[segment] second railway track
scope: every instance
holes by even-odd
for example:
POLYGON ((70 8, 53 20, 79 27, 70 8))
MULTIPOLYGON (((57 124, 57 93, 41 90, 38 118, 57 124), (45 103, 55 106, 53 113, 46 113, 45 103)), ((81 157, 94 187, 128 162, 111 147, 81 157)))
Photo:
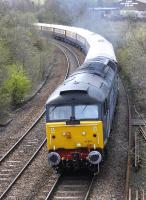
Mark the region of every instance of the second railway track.
MULTIPOLYGON (((24 134, 10 149, 10 150, 3 155, 0 162, 0 199, 4 198, 7 194, 7 193, 15 183, 17 180, 22 174, 26 168, 27 168, 38 153, 44 144, 45 144, 46 140, 44 127, 45 127, 43 116, 44 116, 45 111, 43 111, 35 122, 24 134)), ((79 65, 79 61, 77 57, 73 51, 59 43, 54 44, 59 48, 61 49, 65 56, 68 64, 67 65, 67 71, 64 79, 70 74, 72 69, 73 70, 79 65)))

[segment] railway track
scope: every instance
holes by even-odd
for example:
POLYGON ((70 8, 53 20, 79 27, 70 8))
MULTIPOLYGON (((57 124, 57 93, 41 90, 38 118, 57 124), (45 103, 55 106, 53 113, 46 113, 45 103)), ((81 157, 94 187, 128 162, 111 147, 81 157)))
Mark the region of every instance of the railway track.
MULTIPOLYGON (((48 194, 46 199, 70 199, 86 199, 89 197, 90 191, 96 176, 92 177, 78 177, 66 176, 64 177, 60 176, 56 181, 55 183, 48 194), (67 185, 68 183, 68 186, 67 187, 63 185, 67 185), (60 189, 62 187, 65 189, 60 189), (76 188, 78 190, 73 190, 76 188), (84 187, 81 186, 84 185, 84 187)), ((129 138, 128 157, 127 166, 126 185, 126 199, 130 200, 131 199, 127 199, 130 197, 129 186, 130 173, 131 161, 131 118, 130 105, 127 92, 126 91, 127 96, 128 114, 128 130, 129 138)), ((1 196, 0 199, 5 196, 10 189, 23 172, 28 166, 32 161, 35 158, 33 157, 32 156, 32 160, 29 160, 28 165, 23 168, 25 169, 18 174, 19 175, 18 178, 14 179, 14 183, 12 182, 11 181, 12 185, 9 185, 5 191, 4 196, 1 196)), ((43 146, 45 142, 46 139, 44 139, 44 143, 40 144, 43 146)), ((69 73, 69 69, 68 72, 66 73, 69 73)), ((36 154, 35 157, 37 154, 36 152, 36 154)), ((5 157, 4 160, 6 159, 5 157)))
MULTIPOLYGON (((140 139, 142 139, 142 136, 145 141, 146 141, 146 134, 145 130, 146 126, 146 122, 142 114, 139 112, 138 111, 135 105, 134 104, 133 109, 138 118, 135 119, 133 124, 134 136, 134 145, 133 149, 134 149, 132 153, 133 155, 133 163, 134 171, 137 173, 143 165, 143 161, 145 162, 144 158, 141 157, 141 152, 140 139)), ((141 189, 140 185, 137 189, 137 187, 129 188, 129 199, 127 200, 145 200, 146 198, 145 190, 143 189, 144 187, 143 185, 141 189)))
MULTIPOLYGON (((86 199, 89 197, 91 186, 93 189, 93 184, 95 180, 96 177, 91 177, 88 179, 84 176, 85 177, 80 177, 64 176, 66 177, 60 176, 56 181, 51 189, 49 189, 49 192, 45 200, 50 199, 86 199), (81 185, 84 185, 83 189, 79 186, 81 185), (84 183, 84 178, 85 180, 86 183, 84 183), (75 177, 75 182, 74 180, 75 177)), ((127 168, 127 174, 125 190, 126 190, 126 199, 130 198, 129 197, 129 182, 130 178, 131 162, 131 113, 130 104, 127 92, 125 91, 126 96, 127 100, 128 116, 128 131, 129 139, 128 143, 129 143, 127 151, 128 151, 127 168)), ((100 177, 98 180, 100 184, 100 177)))
MULTIPOLYGON (((70 186, 69 183, 67 187, 66 189, 63 185, 67 185, 66 182, 66 177, 59 177, 52 188, 51 189, 47 196, 46 200, 49 199, 87 199, 89 197, 87 194, 87 198, 84 196, 86 196, 85 193, 87 192, 81 190, 79 185, 78 184, 73 182, 73 177, 68 177, 69 180, 70 178, 71 187, 70 186), (75 186, 77 188, 77 192, 75 189, 75 193, 73 189, 75 186), (70 187, 70 189, 67 189, 67 188, 69 188, 70 187), (65 189, 64 191, 64 187, 65 189)), ((124 88, 125 92, 126 99, 127 103, 128 117, 127 116, 128 124, 128 149, 126 149, 128 153, 127 165, 126 182, 125 188, 126 192, 126 199, 130 198, 129 197, 129 183, 130 179, 131 163, 131 139, 132 135, 131 130, 131 108, 129 100, 128 94, 123 84, 122 84, 124 88)), ((86 186, 86 191, 89 191, 88 194, 90 194, 90 190, 91 188, 88 186, 90 185, 89 182, 92 183, 91 185, 93 186, 93 181, 91 181, 92 177, 89 181, 88 179, 88 184, 85 184, 86 186), (87 189, 90 188, 89 190, 87 189)), ((99 183, 101 182, 100 178, 98 179, 99 183)), ((84 181, 82 179, 82 183, 84 186, 84 181)), ((77 178, 77 180, 79 181, 80 179, 81 178, 77 178)), ((120 79, 121 83, 123 82, 120 79)), ((95 180, 95 177, 94 178, 95 180)))
POLYGON ((145 200, 146 196, 144 189, 140 189, 138 190, 132 191, 130 187, 129 189, 129 196, 128 200, 145 200))
MULTIPOLYGON (((126 199, 129 200, 145 200, 145 198, 146 198, 144 189, 131 189, 130 186, 130 178, 132 163, 135 171, 136 172, 138 171, 141 165, 142 161, 141 157, 140 156, 140 145, 139 138, 140 134, 138 133, 141 133, 145 141, 146 139, 146 134, 144 129, 141 125, 133 124, 139 127, 138 128, 138 129, 134 131, 132 121, 131 107, 127 91, 126 92, 126 88, 125 91, 127 94, 128 115, 128 134, 129 138, 128 153, 127 169, 126 180, 126 185, 125 189, 126 193, 126 199)), ((134 110, 143 123, 144 126, 146 126, 146 123, 142 115, 139 113, 134 104, 134 110)))
POLYGON ((146 142, 146 132, 143 128, 142 126, 139 126, 140 131, 143 136, 143 137, 146 142))
POLYGON ((134 165, 135 171, 138 171, 139 170, 141 161, 140 156, 140 150, 139 137, 136 131, 135 133, 134 148, 134 165))
POLYGON ((29 101, 18 109, 16 110, 12 113, 12 117, 13 119, 9 125, 4 127, 0 127, 0 144, 1 142, 0 149, 0 159, 3 159, 4 154, 9 151, 12 146, 18 141, 37 119, 44 109, 45 102, 49 95, 50 94, 54 91, 55 86, 59 83, 63 81, 63 78, 66 71, 66 60, 64 55, 63 57, 63 52, 59 50, 59 48, 54 47, 56 48, 52 48, 53 53, 54 53, 49 64, 47 62, 46 65, 48 65, 48 73, 50 74, 45 74, 45 80, 42 86, 37 89, 37 92, 35 96, 29 101), (62 70, 59 69, 60 65, 62 66, 62 70), (56 57, 57 54, 57 59, 56 57))
MULTIPOLYGON (((37 124, 43 117, 45 113, 45 110, 43 110, 40 114, 39 116, 31 126, 19 139, 9 150, 5 153, 4 154, 0 159, 0 165, 5 159, 6 158, 7 158, 12 151, 14 151, 18 144, 19 145, 20 143, 28 134, 37 124)), ((62 50, 62 51, 66 57, 68 64, 69 62, 69 57, 67 57, 66 52, 66 50, 70 52, 73 56, 77 62, 77 66, 81 65, 80 64, 80 62, 75 53, 70 49, 64 45, 60 42, 56 42, 55 44, 55 40, 53 40, 53 44, 55 45, 62 50), (60 48, 62 47, 65 49, 60 48)), ((65 80, 70 72, 71 74, 73 69, 74 70, 76 69, 72 67, 73 66, 69 67, 69 63, 68 66, 65 78, 64 78, 65 80)))
MULTIPOLYGON (((125 196, 126 200, 145 200, 146 198, 144 189, 131 189, 130 184, 131 173, 132 167, 132 161, 135 171, 137 172, 140 167, 141 163, 140 153, 139 134, 136 132, 133 133, 133 126, 132 121, 131 106, 128 93, 125 86, 121 80, 125 91, 127 101, 128 117, 128 148, 125 147, 125 151, 126 149, 128 153, 127 164, 126 178, 125 191, 125 196), (133 141, 134 138, 134 143, 133 141)), ((146 125, 146 123, 144 119, 140 113, 135 108, 135 112, 136 112, 143 122, 144 125, 146 125)), ((139 126, 139 129, 145 140, 146 135, 144 130, 142 126, 139 126)))
MULTIPOLYGON (((0 199, 3 199, 18 179, 31 163, 39 152, 46 142, 46 138, 44 133, 44 136, 41 131, 42 129, 45 134, 45 130, 43 130, 41 126, 45 127, 45 124, 43 124, 45 111, 43 111, 34 123, 23 135, 10 149, 10 150, 3 155, 0 161, 0 199)), ((66 79, 73 67, 72 65, 73 65, 70 61, 71 53, 73 58, 74 56, 74 60, 76 60, 76 65, 79 65, 79 61, 77 57, 73 52, 73 51, 68 48, 57 42, 55 45, 63 52, 66 58, 67 62, 67 71, 64 79, 66 79)))
POLYGON ((125 188, 125 198, 128 200, 129 196, 129 188, 130 180, 131 164, 131 155, 132 145, 131 147, 132 143, 132 127, 131 118, 132 120, 131 115, 131 107, 129 98, 128 93, 124 84, 122 80, 120 78, 120 81, 124 89, 126 96, 127 105, 128 115, 127 119, 128 121, 128 143, 127 154, 128 152, 127 156, 128 154, 127 161, 126 177, 125 188))
MULTIPOLYGON (((80 66, 81 64, 75 52, 69 47, 62 42, 60 41, 56 41, 55 39, 51 41, 54 43, 52 44, 56 45, 60 45, 72 54, 74 58, 77 63, 77 66, 80 66)), ((75 65, 71 66, 70 65, 70 69, 69 74, 71 74, 75 71, 76 67, 73 66, 75 65)), ((67 77, 66 75, 65 80, 67 77)), ((69 57, 68 59, 70 59, 69 57)))
POLYGON ((138 109, 137 111, 135 104, 134 106, 134 110, 137 115, 139 118, 141 122, 141 123, 142 124, 138 125, 140 132, 142 135, 145 141, 146 141, 146 130, 145 132, 146 125, 146 121, 142 115, 142 114, 138 112, 138 109))
POLYGON ((84 176, 82 175, 73 175, 75 176, 67 175, 60 175, 51 189, 48 194, 45 200, 56 199, 63 199, 61 200, 68 199, 74 199, 83 200, 87 200, 90 194, 91 189, 96 178, 96 175, 90 175, 84 174, 84 176))

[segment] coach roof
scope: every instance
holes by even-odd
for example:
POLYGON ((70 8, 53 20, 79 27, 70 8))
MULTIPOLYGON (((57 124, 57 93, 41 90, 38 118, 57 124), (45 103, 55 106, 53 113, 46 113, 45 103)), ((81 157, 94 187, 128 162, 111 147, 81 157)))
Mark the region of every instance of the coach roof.
POLYGON ((87 57, 86 55, 85 61, 86 63, 86 60, 93 59, 98 56, 103 56, 115 61, 115 62, 117 61, 116 58, 112 44, 103 37, 102 36, 98 34, 82 28, 69 26, 58 25, 50 24, 38 23, 35 25, 43 27, 54 28, 62 30, 65 30, 79 35, 84 38, 89 45, 90 48, 88 50, 87 57))

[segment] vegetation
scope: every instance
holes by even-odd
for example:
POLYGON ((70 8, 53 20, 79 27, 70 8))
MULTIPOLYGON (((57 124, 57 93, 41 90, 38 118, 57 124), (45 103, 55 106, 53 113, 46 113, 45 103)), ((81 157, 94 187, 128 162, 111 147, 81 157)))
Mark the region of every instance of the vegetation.
POLYGON ((137 85, 137 80, 133 78, 132 84, 138 89, 139 87, 143 87, 144 81, 144 76, 143 69, 145 72, 146 54, 146 44, 145 46, 146 35, 144 29, 146 28, 133 22, 121 22, 118 26, 113 25, 114 23, 100 19, 100 23, 90 23, 91 18, 93 22, 96 18, 89 13, 87 9, 90 5, 98 3, 96 1, 80 0, 76 1, 72 0, 71 1, 65 0, 46 0, 43 5, 41 0, 37 2, 41 4, 36 4, 31 0, 16 0, 14 1, 8 0, 6 4, 4 0, 0 2, 0 76, 0 118, 12 108, 14 108, 21 104, 27 96, 34 92, 40 83, 47 77, 50 72, 53 60, 51 56, 52 52, 52 47, 48 43, 46 38, 45 38, 33 27, 33 23, 38 22, 68 24, 74 24, 96 31, 104 36, 114 44, 117 49, 119 62, 124 72, 129 76, 133 73, 138 77, 140 71, 142 77, 137 85), (121 30, 123 26, 125 30, 121 30), (138 66, 139 70, 136 70, 138 66))
POLYGON ((53 23, 68 24, 74 21, 82 15, 83 15, 88 0, 80 0, 76 2, 72 0, 69 3, 68 0, 48 0, 44 1, 40 0, 36 1, 28 0, 14 0, 16 1, 8 0, 2 0, 0 3, 0 71, 0 121, 10 110, 19 106, 26 98, 28 96, 34 92, 39 85, 39 84, 43 82, 49 74, 52 66, 53 60, 51 55, 53 50, 52 46, 48 44, 47 38, 43 36, 37 31, 33 25, 36 21, 48 23, 53 23))
POLYGON ((21 5, 24 1, 15 4, 6 4, 3 0, 0 4, 0 120, 4 118, 4 116, 8 114, 10 110, 19 106, 23 102, 26 97, 35 91, 39 84, 47 77, 50 72, 53 60, 52 60, 51 56, 53 48, 48 44, 47 39, 42 36, 35 28, 33 25, 33 23, 37 22, 36 14, 32 5, 32 3, 30 7, 30 2, 26 0, 25 5, 21 5))
POLYGON ((146 104, 145 95, 146 97, 146 92, 145 88, 146 82, 145 83, 146 67, 146 36, 145 27, 138 23, 131 22, 129 25, 129 29, 128 29, 122 44, 120 48, 118 50, 118 57, 119 63, 122 68, 122 70, 124 73, 128 78, 133 89, 133 95, 135 92, 136 96, 134 96, 133 101, 137 101, 141 108, 144 108, 146 104))
MULTIPOLYGON (((32 25, 36 22, 55 23, 67 24, 73 20, 73 10, 70 14, 67 9, 71 9, 67 0, 48 0, 44 1, 38 0, 38 2, 30 0, 22 1, 24 0, 14 0, 16 1, 8 0, 2 0, 0 3, 0 70, 0 120, 12 110, 19 106, 26 98, 35 92, 38 87, 49 75, 53 65, 53 58, 52 56, 53 48, 48 42, 47 38, 46 38, 32 25)), ((78 10, 78 17, 81 12, 82 8, 80 4, 77 10, 78 10)), ((78 7, 80 2, 75 4, 77 9, 77 5, 78 7)))
POLYGON ((76 1, 72 0, 68 1, 69 0, 46 0, 44 4, 44 5, 41 6, 37 13, 38 19, 40 22, 51 23, 64 24, 69 25, 67 24, 72 24, 80 19, 81 16, 84 15, 85 12, 87 7, 88 1, 89 0, 80 0, 76 1))
POLYGON ((25 95, 28 91, 30 87, 30 81, 26 75, 22 68, 22 65, 13 65, 15 64, 11 65, 9 71, 9 75, 8 80, 5 81, 4 86, 5 90, 9 95, 10 93, 11 100, 11 104, 14 105, 14 106, 19 104, 24 99, 25 95))
POLYGON ((47 0, 42 7, 38 12, 38 20, 41 22, 50 23, 54 23, 67 24, 69 20, 67 16, 66 9, 65 11, 61 5, 60 0, 47 0), (52 13, 52 9, 53 11, 55 13, 52 13), (64 17, 61 16, 65 15, 64 16, 64 17))

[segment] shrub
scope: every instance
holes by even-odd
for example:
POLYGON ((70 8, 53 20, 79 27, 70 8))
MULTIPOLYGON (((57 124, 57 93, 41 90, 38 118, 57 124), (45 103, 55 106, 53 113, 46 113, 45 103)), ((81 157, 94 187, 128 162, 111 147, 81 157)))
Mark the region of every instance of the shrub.
POLYGON ((10 95, 9 94, 4 87, 1 87, 0 90, 0 121, 5 118, 6 114, 7 115, 9 111, 10 106, 9 108, 10 102, 10 95))
POLYGON ((13 106, 17 106, 19 104, 23 101, 26 94, 29 91, 30 87, 30 82, 26 75, 25 74, 23 70, 21 65, 10 65, 11 69, 10 71, 9 78, 5 83, 5 87, 6 91, 10 94, 11 99, 11 103, 13 106))

